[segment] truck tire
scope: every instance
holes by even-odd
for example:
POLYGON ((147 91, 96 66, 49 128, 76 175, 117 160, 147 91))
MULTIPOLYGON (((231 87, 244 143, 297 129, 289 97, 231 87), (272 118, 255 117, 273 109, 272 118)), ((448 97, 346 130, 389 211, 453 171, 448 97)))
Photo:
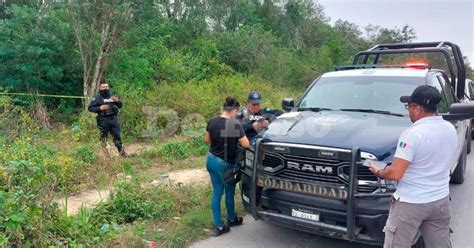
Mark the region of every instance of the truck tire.
POLYGON ((451 176, 450 182, 456 184, 461 184, 463 183, 465 179, 465 175, 467 160, 467 145, 468 144, 464 143, 463 150, 460 157, 458 161, 458 163, 452 175, 451 176))
POLYGON ((420 236, 417 241, 412 247, 413 248, 426 248, 424 241, 422 236, 420 236))

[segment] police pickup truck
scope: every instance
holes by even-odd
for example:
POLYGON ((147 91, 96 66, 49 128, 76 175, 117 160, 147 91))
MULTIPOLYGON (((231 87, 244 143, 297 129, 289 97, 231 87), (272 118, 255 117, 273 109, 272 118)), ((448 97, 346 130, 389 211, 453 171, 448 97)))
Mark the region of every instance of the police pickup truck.
MULTIPOLYGON (((282 115, 272 122, 268 129, 256 142, 252 149, 246 150, 241 163, 242 178, 241 189, 244 208, 256 218, 297 230, 366 244, 381 245, 384 239, 383 229, 389 212, 389 198, 396 188, 396 182, 378 179, 362 164, 365 159, 383 161, 388 164, 392 161, 400 133, 412 124, 404 105, 400 103, 400 96, 409 95, 418 85, 432 85, 443 95, 439 108, 439 114, 450 120, 457 130, 459 143, 451 169, 451 183, 463 184, 466 165, 467 143, 470 139, 468 112, 474 112, 474 108, 463 102, 465 82, 465 67, 459 47, 449 42, 419 43, 379 45, 357 54, 352 65, 339 67, 334 71, 322 75, 311 84, 297 103, 290 99, 283 99, 283 108, 289 112, 282 115), (407 63, 394 65, 378 64, 382 56, 419 53, 439 53, 446 61, 448 71, 431 68, 428 63, 407 63)), ((416 247, 424 247, 422 237, 418 235, 412 244, 416 247)))

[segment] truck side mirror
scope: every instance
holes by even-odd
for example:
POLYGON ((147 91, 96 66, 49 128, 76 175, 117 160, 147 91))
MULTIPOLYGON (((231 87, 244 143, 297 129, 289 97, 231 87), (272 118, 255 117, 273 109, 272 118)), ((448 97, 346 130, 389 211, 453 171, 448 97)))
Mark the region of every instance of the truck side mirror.
POLYGON ((289 112, 290 111, 294 108, 294 100, 291 98, 284 98, 282 101, 282 109, 289 112))
POLYGON ((450 105, 448 114, 443 115, 444 120, 458 120, 473 119, 474 117, 474 103, 455 103, 450 105))

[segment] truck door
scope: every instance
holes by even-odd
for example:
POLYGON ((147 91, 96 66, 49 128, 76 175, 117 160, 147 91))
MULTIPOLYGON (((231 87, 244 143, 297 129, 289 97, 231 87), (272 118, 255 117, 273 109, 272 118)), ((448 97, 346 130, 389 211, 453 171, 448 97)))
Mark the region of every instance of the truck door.
MULTIPOLYGON (((439 73, 434 76, 433 83, 440 85, 436 88, 441 87, 443 92, 440 92, 442 96, 442 101, 439 106, 439 114, 448 114, 448 108, 451 104, 459 102, 459 101, 456 97, 452 88, 443 74, 439 73)), ((457 153, 455 157, 458 158, 463 150, 463 146, 466 139, 466 133, 467 127, 464 120, 460 121, 461 120, 451 120, 450 122, 455 126, 458 137, 458 146, 457 153)), ((452 165, 456 167, 456 164, 452 165)))

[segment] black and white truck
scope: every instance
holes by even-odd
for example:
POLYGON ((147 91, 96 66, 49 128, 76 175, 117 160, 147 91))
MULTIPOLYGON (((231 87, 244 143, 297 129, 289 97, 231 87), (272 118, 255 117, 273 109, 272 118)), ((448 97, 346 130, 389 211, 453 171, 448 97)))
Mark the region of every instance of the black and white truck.
MULTIPOLYGON (((467 146, 471 139, 469 120, 474 114, 474 106, 464 101, 464 94, 466 71, 459 46, 449 42, 429 42, 425 43, 391 44, 378 45, 368 50, 359 52, 351 65, 337 67, 335 71, 323 74, 310 85, 296 104, 292 99, 284 99, 281 106, 289 112, 282 115, 272 122, 268 129, 245 154, 241 164, 242 177, 241 190, 245 209, 255 218, 298 230, 366 244, 381 245, 384 239, 383 229, 389 212, 389 198, 396 188, 396 182, 378 179, 362 164, 365 159, 378 160, 390 164, 395 152, 398 138, 402 131, 411 125, 405 106, 399 102, 400 96, 409 95, 418 85, 430 85, 436 87, 443 96, 438 111, 457 128, 459 142, 456 157, 451 169, 451 183, 463 184, 466 167, 467 146), (440 54, 446 64, 445 69, 432 68, 428 62, 413 61, 392 65, 379 63, 384 56, 394 56, 407 55, 423 54, 440 54)), ((419 234, 413 242, 414 247, 424 247, 423 241, 419 234)))

